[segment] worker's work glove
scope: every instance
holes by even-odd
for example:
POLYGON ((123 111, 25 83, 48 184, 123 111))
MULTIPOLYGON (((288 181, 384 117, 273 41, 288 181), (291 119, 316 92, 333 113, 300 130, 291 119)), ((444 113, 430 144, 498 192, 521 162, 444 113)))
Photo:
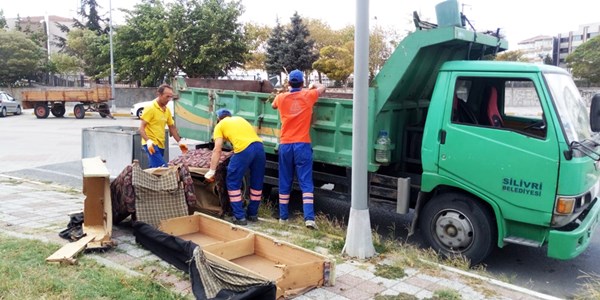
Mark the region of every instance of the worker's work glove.
POLYGON ((156 152, 155 148, 154 147, 154 142, 150 139, 146 141, 146 145, 149 153, 152 155, 156 152))
POLYGON ((215 174, 215 170, 211 169, 209 169, 209 171, 204 175, 205 179, 205 181, 211 183, 209 182, 214 182, 215 178, 214 179, 215 174))
POLYGON ((179 147, 181 150, 182 154, 183 154, 187 153, 188 149, 187 145, 184 143, 180 141, 179 143, 179 147))

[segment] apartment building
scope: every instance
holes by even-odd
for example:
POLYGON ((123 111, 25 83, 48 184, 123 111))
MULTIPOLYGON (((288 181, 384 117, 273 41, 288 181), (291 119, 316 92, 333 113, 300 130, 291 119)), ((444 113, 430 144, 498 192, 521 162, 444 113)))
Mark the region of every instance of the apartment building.
POLYGON ((547 56, 552 60, 553 55, 554 37, 550 36, 539 35, 535 37, 524 40, 518 43, 517 49, 523 53, 523 57, 527 59, 530 62, 543 64, 547 56))
POLYGON ((600 22, 596 22, 598 23, 593 23, 580 25, 577 31, 571 31, 564 33, 559 34, 556 39, 554 47, 554 51, 553 56, 555 60, 555 65, 560 66, 558 67, 566 68, 566 57, 576 49, 580 45, 584 43, 590 39, 600 34, 600 22))
POLYGON ((66 26, 69 28, 73 28, 74 22, 72 18, 61 17, 59 16, 49 15, 47 21, 45 16, 33 16, 7 19, 7 24, 9 29, 14 29, 17 25, 20 26, 22 31, 38 32, 44 34, 48 34, 49 38, 46 44, 46 49, 48 50, 48 54, 56 53, 61 49, 55 44, 58 37, 66 38, 66 33, 61 30, 58 24, 66 26), (48 23, 48 27, 46 27, 46 23, 48 23))

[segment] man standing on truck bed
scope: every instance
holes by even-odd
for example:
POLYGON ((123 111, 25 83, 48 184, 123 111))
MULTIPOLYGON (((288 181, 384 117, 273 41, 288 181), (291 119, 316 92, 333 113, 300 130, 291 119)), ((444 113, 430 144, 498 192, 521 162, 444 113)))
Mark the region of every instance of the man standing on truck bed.
POLYGON ((316 229, 314 210, 314 187, 312 177, 312 166, 313 162, 310 135, 310 128, 313 108, 318 99, 325 91, 325 86, 314 82, 307 90, 302 88, 304 83, 302 70, 295 70, 290 72, 288 81, 291 87, 290 91, 277 95, 271 106, 279 111, 281 122, 279 153, 279 203, 280 223, 288 222, 288 208, 295 170, 302 193, 303 211, 306 228, 316 229))
POLYGON ((187 145, 182 143, 173 119, 172 113, 167 106, 168 102, 172 100, 174 94, 172 87, 167 84, 163 84, 158 87, 157 92, 158 96, 153 102, 144 109, 140 118, 141 120, 139 131, 142 138, 142 146, 148 155, 150 168, 161 167, 168 166, 164 159, 164 150, 168 143, 168 137, 165 137, 165 126, 168 126, 170 133, 179 144, 179 146, 183 153, 187 152, 187 145))
POLYGON ((234 153, 227 167, 226 182, 226 186, 231 206, 234 216, 233 223, 239 225, 247 225, 248 220, 254 222, 258 221, 258 210, 262 196, 262 191, 265 171, 266 157, 262 141, 258 136, 255 130, 250 123, 243 118, 238 116, 232 116, 229 110, 222 108, 217 111, 217 124, 214 129, 213 137, 214 141, 214 146, 211 159, 209 171, 205 174, 205 180, 210 181, 214 180, 215 171, 220 159, 224 140, 228 140, 232 144, 234 153), (243 207, 242 182, 244 175, 249 168, 250 172, 250 200, 246 213, 243 207))

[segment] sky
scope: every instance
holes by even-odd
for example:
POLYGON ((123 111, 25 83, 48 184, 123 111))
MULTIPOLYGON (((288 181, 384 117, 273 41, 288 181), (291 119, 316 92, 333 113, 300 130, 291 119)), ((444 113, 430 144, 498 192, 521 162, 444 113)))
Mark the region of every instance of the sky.
MULTIPOLYGON (((578 30, 580 24, 600 22, 597 0, 542 1, 530 0, 506 0, 502 1, 476 0, 459 1, 459 6, 478 32, 500 28, 509 41, 509 50, 515 50, 518 42, 540 35, 555 36, 560 33, 578 30)), ((349 0, 308 0, 292 1, 270 0, 242 0, 242 4, 246 9, 240 21, 258 23, 272 26, 278 18, 282 24, 289 23, 290 18, 296 10, 301 17, 325 20, 334 30, 354 23, 356 2, 349 0)), ((421 19, 436 23, 435 6, 441 0, 417 0, 407 1, 385 0, 370 0, 369 5, 370 25, 377 25, 395 30, 400 33, 414 30, 411 16, 413 11, 419 12, 421 19)), ((69 17, 75 17, 80 0, 0 0, 0 7, 7 18, 31 16, 39 16, 45 14, 69 17)), ((97 0, 98 5, 102 6, 101 11, 107 12, 111 3, 113 10, 113 19, 115 24, 124 23, 124 16, 117 8, 132 8, 139 0, 97 0)))

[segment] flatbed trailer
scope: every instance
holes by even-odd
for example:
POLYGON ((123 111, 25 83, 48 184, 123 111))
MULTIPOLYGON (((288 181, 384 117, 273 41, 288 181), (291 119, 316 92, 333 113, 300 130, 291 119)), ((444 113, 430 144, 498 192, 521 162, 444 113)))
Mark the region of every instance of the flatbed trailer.
POLYGON ((22 105, 24 109, 33 108, 37 118, 43 119, 48 117, 51 112, 57 118, 63 117, 66 111, 65 106, 65 102, 80 102, 74 106, 74 114, 77 119, 81 119, 85 117, 85 112, 98 112, 102 118, 111 117, 110 108, 106 101, 112 99, 111 86, 99 85, 89 88, 48 89, 27 90, 22 92, 22 105))

